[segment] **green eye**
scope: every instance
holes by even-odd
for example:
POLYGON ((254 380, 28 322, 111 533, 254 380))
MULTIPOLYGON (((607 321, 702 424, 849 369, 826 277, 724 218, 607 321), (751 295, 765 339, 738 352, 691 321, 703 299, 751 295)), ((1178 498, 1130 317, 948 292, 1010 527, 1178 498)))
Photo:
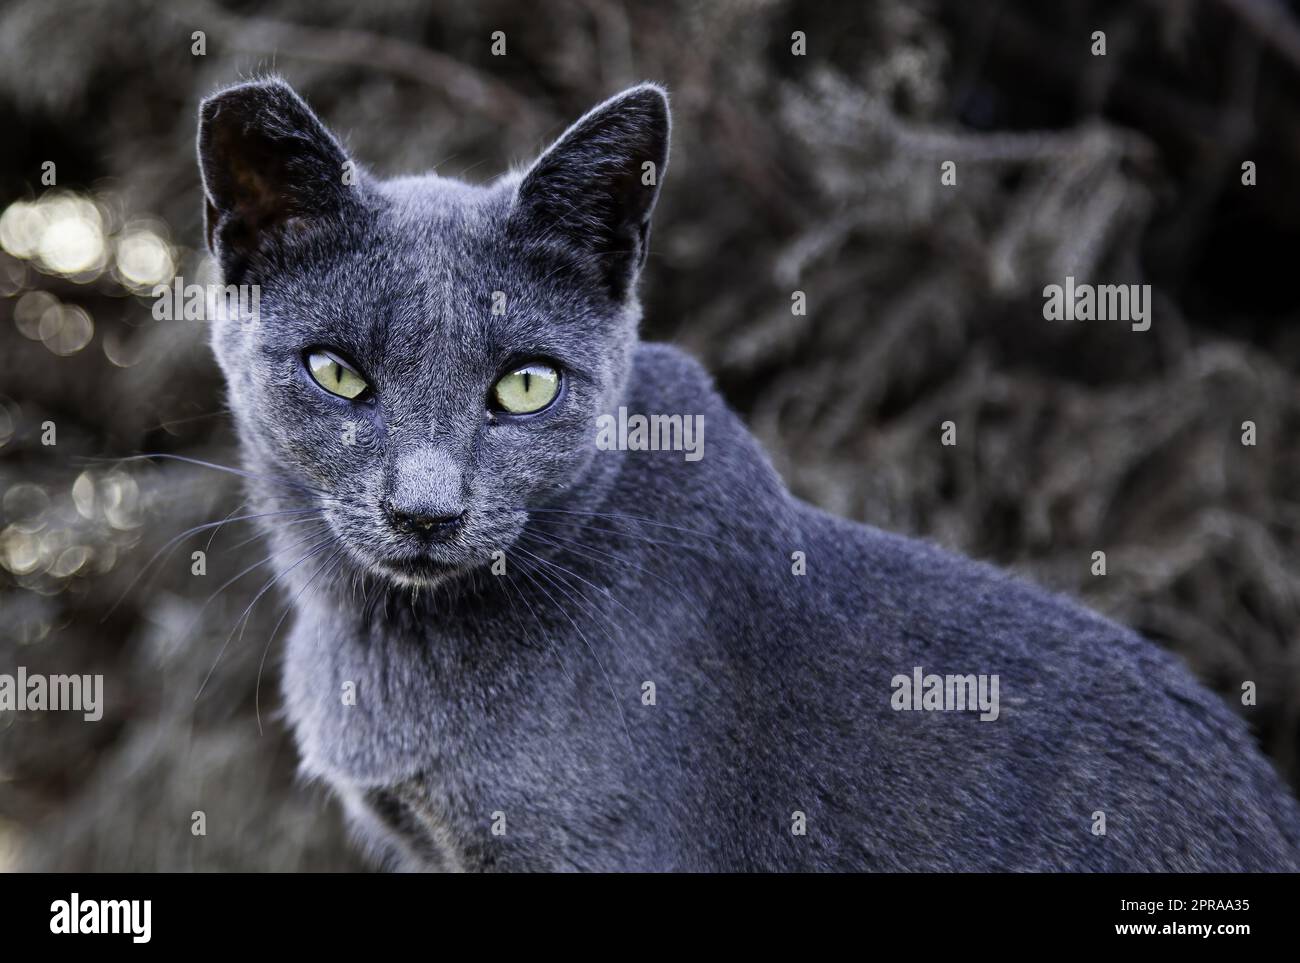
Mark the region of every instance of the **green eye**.
POLYGON ((500 410, 513 414, 526 414, 540 411, 555 399, 559 386, 559 374, 554 368, 542 363, 530 363, 502 377, 493 388, 493 400, 500 410))
POLYGON ((362 377, 331 354, 324 351, 314 351, 307 356, 308 367, 314 380, 322 387, 331 393, 346 399, 356 399, 367 390, 369 386, 362 377))

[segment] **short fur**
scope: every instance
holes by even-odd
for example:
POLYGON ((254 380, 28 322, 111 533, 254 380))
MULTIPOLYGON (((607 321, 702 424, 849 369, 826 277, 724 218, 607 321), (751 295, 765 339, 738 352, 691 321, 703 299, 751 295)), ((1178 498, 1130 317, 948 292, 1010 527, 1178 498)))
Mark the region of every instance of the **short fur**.
POLYGON ((635 286, 668 153, 669 111, 663 90, 643 84, 595 108, 527 170, 479 187, 436 176, 344 182, 345 151, 285 83, 268 79, 223 90, 202 104, 199 144, 211 243, 228 282, 261 285, 259 321, 218 320, 213 334, 259 510, 319 512, 316 530, 280 516, 264 524, 297 615, 287 647, 283 687, 305 772, 332 784, 381 859, 402 868, 530 870, 1297 870, 1298 807, 1234 715, 1168 655, 1129 630, 991 568, 912 540, 832 517, 793 498, 700 366, 674 347, 638 343, 635 286), (928 672, 999 675, 1002 712, 990 723, 971 713, 894 711, 891 679, 917 666, 928 672), (631 412, 704 416, 706 454, 597 450, 595 417, 624 405, 631 412), (530 418, 500 418, 485 403, 494 380, 513 364, 539 356, 559 363, 565 384, 554 406, 530 418), (360 404, 326 394, 308 376, 301 357, 313 345, 340 350, 363 371, 376 396, 360 404), (455 531, 427 536, 393 527, 381 507, 386 497, 437 516, 465 513, 455 531), (793 552, 805 553, 807 574, 793 574, 793 552), (506 574, 491 572, 495 551, 505 552, 506 574))

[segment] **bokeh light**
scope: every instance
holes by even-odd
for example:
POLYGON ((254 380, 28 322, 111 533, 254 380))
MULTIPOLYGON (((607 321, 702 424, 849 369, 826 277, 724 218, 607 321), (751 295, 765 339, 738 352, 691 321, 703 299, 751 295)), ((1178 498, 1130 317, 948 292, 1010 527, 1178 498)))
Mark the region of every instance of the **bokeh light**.
POLYGON ((52 273, 79 278, 84 275, 95 276, 102 268, 105 260, 106 246, 103 227, 103 217, 95 202, 81 196, 60 193, 44 195, 37 203, 37 209, 43 221, 36 253, 41 265, 52 273))
POLYGON ((87 520, 94 520, 96 516, 96 489, 94 476, 88 471, 82 471, 74 481, 71 491, 74 505, 79 515, 87 520))
POLYGON ((91 558, 93 554, 91 549, 84 545, 77 544, 65 548, 57 557, 48 570, 49 574, 58 578, 69 578, 83 569, 91 558))
POLYGON ((94 326, 89 314, 82 308, 74 305, 59 304, 50 307, 42 314, 38 329, 41 342, 53 353, 60 356, 69 356, 82 350, 93 338, 94 326))
POLYGON ((44 489, 36 484, 21 482, 12 485, 7 489, 0 504, 6 517, 16 530, 25 534, 33 534, 40 531, 46 524, 46 514, 50 508, 50 498, 44 489))
POLYGON ((25 201, 15 201, 0 216, 0 246, 8 253, 16 258, 27 259, 32 258, 38 251, 46 225, 44 214, 36 203, 25 201))
POLYGON ((43 234, 40 249, 40 257, 44 265, 55 273, 73 275, 90 271, 102 262, 104 239, 97 225, 86 219, 75 217, 66 217, 51 225, 43 234))
POLYGON ((40 330, 41 319, 47 311, 60 305, 59 299, 49 292, 42 290, 33 290, 23 294, 16 303, 14 309, 14 321, 21 334, 30 340, 37 341, 42 340, 40 330))
POLYGON ((0 249, 9 256, 0 266, 0 293, 9 296, 20 291, 26 282, 25 262, 31 263, 44 272, 84 284, 100 277, 111 257, 114 277, 124 288, 139 293, 174 277, 178 257, 169 241, 166 225, 154 219, 136 218, 114 233, 123 218, 117 201, 110 197, 95 197, 54 189, 35 200, 16 200, 0 213, 0 249))
POLYGON ((127 530, 137 528, 142 524, 139 488, 134 478, 124 472, 112 472, 102 479, 99 488, 100 505, 105 518, 112 527, 121 530, 127 530))
POLYGON ((132 226, 116 239, 115 263, 118 276, 125 286, 137 291, 148 290, 156 285, 170 281, 175 274, 175 260, 170 246, 157 230, 148 226, 132 226))
POLYGON ((41 546, 40 541, 35 535, 23 531, 12 525, 0 532, 0 565, 15 575, 25 575, 37 572, 42 562, 41 546))

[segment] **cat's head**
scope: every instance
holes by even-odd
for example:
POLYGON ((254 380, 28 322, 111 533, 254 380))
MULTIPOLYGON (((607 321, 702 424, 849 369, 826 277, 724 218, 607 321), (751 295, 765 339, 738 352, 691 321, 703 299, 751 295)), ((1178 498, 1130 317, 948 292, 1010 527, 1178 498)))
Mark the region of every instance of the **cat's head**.
POLYGON ((528 168, 481 187, 432 175, 380 181, 360 167, 288 84, 272 79, 234 86, 211 97, 200 108, 198 151, 205 192, 208 242, 228 285, 257 285, 256 320, 223 314, 214 321, 212 338, 255 487, 280 506, 320 508, 332 534, 356 565, 409 585, 436 582, 488 562, 519 535, 528 508, 563 502, 564 493, 581 484, 595 456, 595 417, 618 403, 637 333, 636 279, 646 256, 650 218, 667 161, 670 120, 665 92, 653 85, 637 86, 601 104, 579 120, 528 168))

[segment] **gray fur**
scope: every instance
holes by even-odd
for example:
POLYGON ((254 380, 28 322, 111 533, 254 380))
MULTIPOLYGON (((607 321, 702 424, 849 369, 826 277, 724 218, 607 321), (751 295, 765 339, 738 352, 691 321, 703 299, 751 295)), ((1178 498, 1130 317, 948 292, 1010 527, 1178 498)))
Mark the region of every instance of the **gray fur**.
POLYGON ((376 857, 398 868, 646 870, 889 869, 1251 870, 1300 868, 1300 813, 1240 721, 1169 656, 1129 630, 1000 572, 918 542, 831 517, 793 498, 698 364, 671 347, 638 343, 635 285, 658 187, 640 183, 643 161, 666 167, 669 119, 663 90, 641 85, 596 108, 529 169, 481 187, 433 176, 339 186, 343 150, 287 85, 273 79, 227 89, 203 103, 200 142, 211 242, 229 282, 261 284, 259 323, 219 322, 213 332, 259 510, 319 509, 321 541, 299 542, 313 526, 266 523, 296 615, 283 671, 286 702, 306 773, 334 785, 376 857), (891 678, 919 666, 937 673, 998 673, 1001 717, 982 723, 973 713, 893 711, 891 678), (632 412, 704 415, 707 455, 690 463, 679 452, 597 451, 595 417, 624 405, 632 412), (566 387, 553 408, 524 420, 490 415, 487 391, 511 362, 541 356, 561 363, 566 387), (371 403, 329 397, 304 372, 302 350, 322 344, 347 353, 376 389, 371 403), (387 496, 467 514, 455 532, 426 538, 389 526, 379 504, 387 496), (505 551, 507 575, 490 574, 493 551, 505 551), (806 553, 807 575, 792 575, 791 553, 806 553), (793 812, 806 813, 807 835, 791 834, 793 812), (506 314, 491 314, 493 291, 506 293, 506 314), (643 682, 656 684, 656 705, 642 704, 643 682), (1106 813, 1106 835, 1092 834, 1095 811, 1106 813), (341 690, 355 683, 358 704, 345 706, 341 690))

